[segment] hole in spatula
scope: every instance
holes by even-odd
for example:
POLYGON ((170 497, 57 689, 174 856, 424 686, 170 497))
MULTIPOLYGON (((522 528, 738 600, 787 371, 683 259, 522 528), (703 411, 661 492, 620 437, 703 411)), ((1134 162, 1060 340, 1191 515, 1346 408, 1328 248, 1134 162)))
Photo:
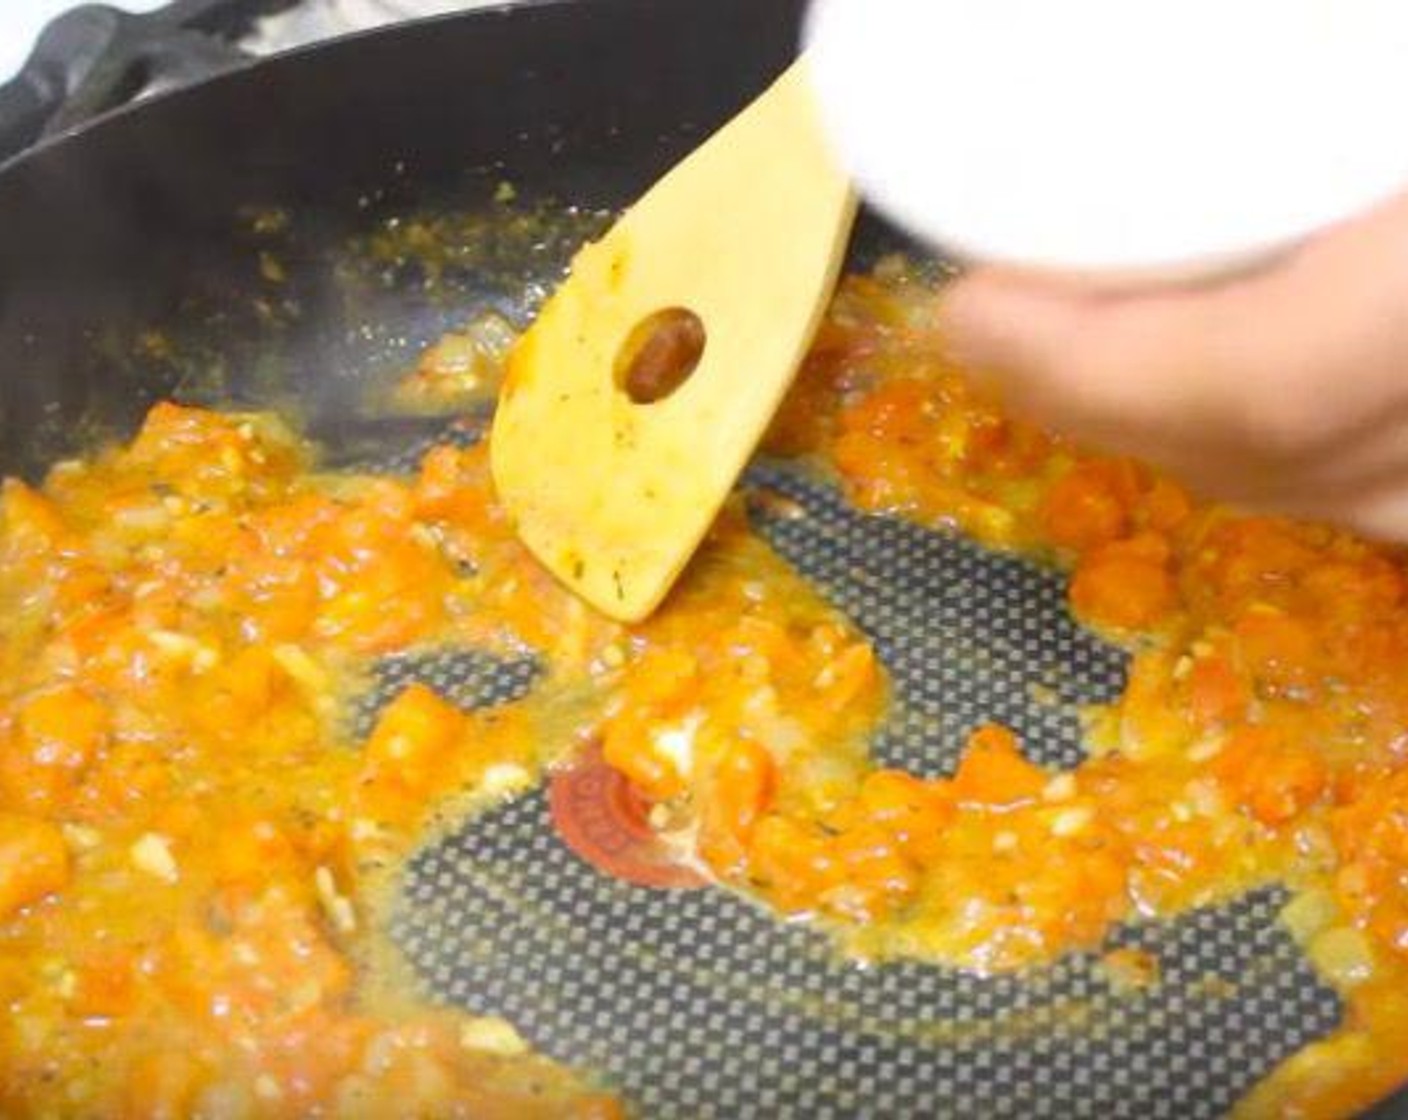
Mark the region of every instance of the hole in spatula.
POLYGON ((632 330, 618 353, 615 368, 616 383, 634 403, 647 404, 665 399, 678 390, 696 369, 702 357, 707 339, 704 324, 697 314, 685 308, 673 307, 657 311, 646 317, 632 330))

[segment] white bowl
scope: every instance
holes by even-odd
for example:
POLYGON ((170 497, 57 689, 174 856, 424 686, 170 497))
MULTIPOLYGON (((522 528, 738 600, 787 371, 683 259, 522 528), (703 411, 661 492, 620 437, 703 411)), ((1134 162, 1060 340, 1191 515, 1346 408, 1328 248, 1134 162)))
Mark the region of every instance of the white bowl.
POLYGON ((814 83, 841 156, 869 200, 904 226, 955 256, 1106 277, 1183 278, 1245 266, 1392 195, 1408 182, 1408 0, 816 0, 807 34, 814 83))

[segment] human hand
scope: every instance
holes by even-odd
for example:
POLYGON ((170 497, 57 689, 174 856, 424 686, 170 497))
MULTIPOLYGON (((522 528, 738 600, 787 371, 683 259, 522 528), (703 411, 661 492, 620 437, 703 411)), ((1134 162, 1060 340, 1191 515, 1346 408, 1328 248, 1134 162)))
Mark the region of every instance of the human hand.
POLYGON ((1360 217, 1332 228, 1258 271, 1208 285, 1122 292, 1099 291, 999 267, 978 267, 953 282, 942 300, 940 325, 958 361, 995 383, 1008 410, 1105 449, 1127 452, 1164 468, 1205 495, 1259 508, 1336 521, 1375 535, 1408 540, 1408 193, 1360 217))

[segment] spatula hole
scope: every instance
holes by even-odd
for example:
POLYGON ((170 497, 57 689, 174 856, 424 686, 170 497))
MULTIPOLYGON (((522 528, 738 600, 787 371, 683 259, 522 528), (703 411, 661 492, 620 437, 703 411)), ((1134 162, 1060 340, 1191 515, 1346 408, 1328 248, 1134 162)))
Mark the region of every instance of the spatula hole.
POLYGON ((678 390, 696 369, 702 357, 707 340, 704 324, 697 314, 685 308, 673 307, 653 312, 633 328, 617 355, 615 369, 616 383, 636 404, 646 404, 665 399, 678 390))

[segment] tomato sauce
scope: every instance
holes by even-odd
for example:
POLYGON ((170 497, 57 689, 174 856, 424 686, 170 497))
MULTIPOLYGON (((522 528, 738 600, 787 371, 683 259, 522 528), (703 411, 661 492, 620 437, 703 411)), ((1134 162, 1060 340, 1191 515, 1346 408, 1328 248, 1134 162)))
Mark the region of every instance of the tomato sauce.
MULTIPOLYGON (((536 1057, 509 1024, 428 1006, 399 981, 383 931, 398 866, 426 838, 584 755, 614 770, 691 872, 833 931, 842 951, 991 972, 1020 971, 1099 944, 1119 921, 1168 916, 1278 881, 1295 892, 1283 919, 1349 1009, 1341 1031, 1289 1060, 1242 1103, 1246 1112, 1350 1113, 1408 1076, 1408 677, 1408 603, 1400 554, 1325 527, 1243 515, 1201 502, 1139 463, 1096 455, 1003 416, 943 356, 928 288, 894 267, 845 281, 768 444, 835 478, 855 504, 1035 555, 1066 572, 1075 617, 1132 652, 1125 694, 1088 712, 1087 759, 1067 773, 1033 765, 1010 729, 976 725, 954 773, 926 777, 874 766, 867 747, 890 702, 888 679, 868 640, 751 532, 741 502, 728 507, 665 609, 634 628, 601 619, 560 589, 522 550, 492 492, 483 447, 436 446, 409 478, 319 472, 314 452, 273 417, 157 405, 131 443, 54 467, 41 487, 6 482, 0 510, 0 1000, 0 1111, 121 1116, 367 1114, 615 1117, 622 1107, 589 1076, 536 1057), (471 713, 418 684, 401 691, 359 742, 349 714, 379 655, 446 645, 538 657, 544 672, 525 700, 471 713)), ((1130 985, 1158 982, 1150 961, 1111 960, 1130 985)))

